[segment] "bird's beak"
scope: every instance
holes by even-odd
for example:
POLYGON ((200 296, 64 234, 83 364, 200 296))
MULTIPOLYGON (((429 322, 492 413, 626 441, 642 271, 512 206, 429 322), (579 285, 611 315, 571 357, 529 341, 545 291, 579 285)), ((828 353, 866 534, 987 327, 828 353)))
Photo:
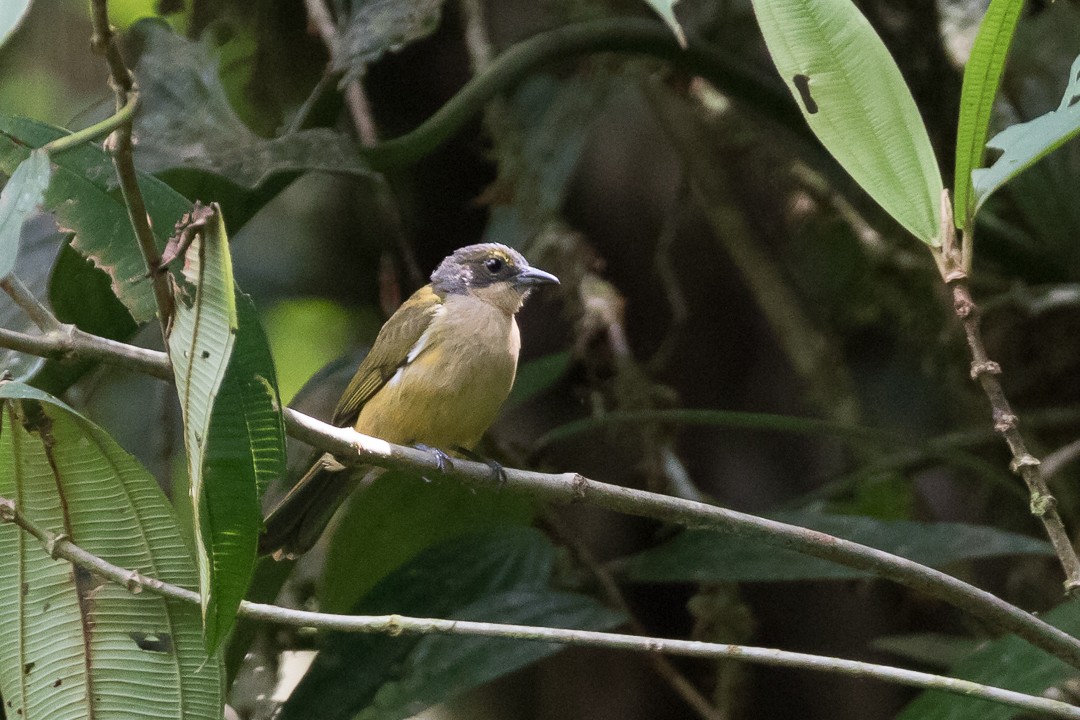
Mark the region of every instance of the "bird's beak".
POLYGON ((529 267, 521 271, 515 279, 515 284, 522 286, 530 286, 546 284, 560 284, 559 279, 552 274, 536 268, 529 267))

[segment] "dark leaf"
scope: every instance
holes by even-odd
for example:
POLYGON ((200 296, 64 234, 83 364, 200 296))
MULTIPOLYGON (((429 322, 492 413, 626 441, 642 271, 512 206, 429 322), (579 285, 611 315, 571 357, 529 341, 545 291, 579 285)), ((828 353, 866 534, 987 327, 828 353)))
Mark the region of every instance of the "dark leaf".
MULTIPOLYGON (((626 559, 622 568, 631 580, 651 582, 762 582, 862 578, 871 575, 857 570, 748 539, 708 530, 688 530, 661 545, 626 559)), ((924 523, 905 521, 884 521, 858 516, 829 516, 806 512, 796 512, 771 516, 775 520, 813 529, 889 552, 932 567, 941 567, 961 561, 1006 555, 1026 554, 1049 555, 1053 549, 1044 541, 991 528, 953 523, 924 523)))
POLYGON ((133 26, 131 32, 142 40, 144 49, 134 71, 141 90, 140 111, 136 118, 137 160, 142 170, 155 173, 172 168, 196 169, 217 174, 247 188, 254 188, 276 173, 314 170, 365 175, 371 172, 359 156, 353 143, 347 136, 326 128, 314 128, 271 139, 262 138, 250 130, 231 107, 218 74, 218 62, 208 36, 201 42, 191 42, 175 34, 163 20, 146 19, 133 26))
POLYGON ((359 0, 353 4, 351 15, 340 32, 339 44, 334 55, 334 69, 346 72, 346 80, 362 74, 367 66, 381 57, 386 51, 397 52, 408 44, 432 34, 438 28, 443 0, 359 0))
MULTIPOLYGON (((404 614, 423 617, 466 618, 510 622, 533 622, 550 626, 601 629, 618 624, 622 618, 585 597, 549 589, 555 550, 539 532, 524 528, 507 528, 462 537, 427 550, 382 580, 351 612, 358 614, 404 614)), ((331 638, 282 710, 281 720, 316 717, 333 720, 357 717, 386 718, 409 717, 430 704, 460 693, 556 651, 558 647, 528 642, 456 637, 392 637, 339 634, 331 638)))

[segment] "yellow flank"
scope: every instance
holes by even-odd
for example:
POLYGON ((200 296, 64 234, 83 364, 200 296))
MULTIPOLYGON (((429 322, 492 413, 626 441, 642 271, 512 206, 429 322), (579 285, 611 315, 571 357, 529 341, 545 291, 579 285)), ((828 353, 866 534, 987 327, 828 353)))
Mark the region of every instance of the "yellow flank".
POLYGON ((474 447, 494 419, 513 386, 520 343, 518 327, 513 314, 520 307, 521 295, 507 287, 504 296, 481 299, 471 295, 449 295, 416 345, 410 359, 363 406, 355 424, 356 431, 399 444, 420 443, 446 450, 474 447))

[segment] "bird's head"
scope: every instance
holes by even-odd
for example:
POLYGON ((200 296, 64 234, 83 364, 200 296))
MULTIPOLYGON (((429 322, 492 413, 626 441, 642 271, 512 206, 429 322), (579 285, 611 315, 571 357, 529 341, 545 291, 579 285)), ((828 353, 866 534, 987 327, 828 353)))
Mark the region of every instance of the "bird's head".
POLYGON ((508 313, 516 313, 533 287, 539 285, 560 283, 554 275, 530 266, 526 259, 518 252, 504 245, 495 243, 485 243, 462 247, 444 260, 431 276, 433 290, 441 294, 468 294, 503 310, 508 313))

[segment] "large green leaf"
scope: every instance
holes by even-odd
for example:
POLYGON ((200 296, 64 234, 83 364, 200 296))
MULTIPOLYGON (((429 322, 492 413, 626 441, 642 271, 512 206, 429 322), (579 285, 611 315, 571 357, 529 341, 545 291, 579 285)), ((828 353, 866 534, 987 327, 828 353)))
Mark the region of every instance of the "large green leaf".
MULTIPOLYGON (((954 666, 950 674, 956 677, 1037 696, 1046 694, 1049 688, 1071 682, 1076 678, 1076 669, 1064 662, 1033 647, 1028 643, 1014 636, 1008 636, 984 645, 954 666)), ((1016 710, 1006 705, 974 700, 953 694, 926 691, 906 707, 898 720, 1008 720, 1017 717, 1016 710)), ((1074 636, 1080 635, 1080 602, 1071 601, 1041 616, 1044 621, 1074 636)))
MULTIPOLYGON (((222 676, 218 655, 208 656, 202 642, 199 613, 195 606, 146 593, 135 594, 51 558, 39 542, 14 525, 0 525, 0 687, 9 718, 95 719, 160 718, 219 720, 222 712, 222 676)), ((191 587, 197 582, 189 549, 181 538, 174 513, 151 476, 100 429, 49 395, 19 383, 0 384, 0 496, 13 500, 20 512, 48 530, 63 534, 88 551, 118 565, 182 586, 191 587)))
POLYGON ((218 61, 208 38, 201 42, 192 42, 174 33, 165 22, 157 19, 146 19, 136 24, 130 32, 143 42, 144 49, 134 71, 140 88, 140 112, 136 117, 135 130, 138 141, 136 158, 141 170, 156 172, 171 168, 190 168, 214 173, 245 187, 254 188, 276 173, 314 170, 365 175, 371 172, 348 136, 326 128, 308 129, 269 139, 258 136, 242 121, 231 106, 218 73, 218 61))
MULTIPOLYGON (((55 215, 59 225, 74 232, 72 246, 109 275, 114 293, 128 309, 138 324, 155 318, 156 308, 152 287, 122 199, 116 191, 115 171, 108 155, 97 146, 88 143, 59 154, 53 158, 53 175, 44 199, 44 208, 55 215)), ((66 134, 63 130, 37 121, 0 115, 0 172, 10 173, 35 149, 66 134)), ((175 224, 191 207, 188 201, 165 184, 147 175, 139 175, 139 181, 153 229, 160 246, 164 245, 175 224)))
POLYGON ((40 150, 34 150, 24 161, 20 162, 0 193, 0 279, 7 277, 14 269, 17 258, 20 236, 23 224, 36 210, 43 200, 45 191, 49 184, 51 170, 48 155, 40 150))
POLYGON ((334 531, 318 589, 319 606, 331 612, 345 612, 380 580, 421 551, 467 532, 511 525, 526 525, 532 517, 532 502, 524 495, 480 489, 473 490, 451 482, 428 482, 414 475, 395 473, 382 476, 369 486, 359 489, 348 502, 334 531))
POLYGON ((965 67, 957 132, 953 202, 955 227, 970 231, 974 213, 974 193, 971 182, 971 171, 981 166, 995 98, 999 87, 1006 60, 1025 0, 992 0, 983 19, 965 67))
POLYGON ((280 473, 284 464, 284 437, 272 361, 253 307, 244 297, 238 303, 224 223, 218 207, 195 209, 195 221, 199 223, 184 257, 184 283, 175 283, 176 311, 168 342, 183 417, 203 614, 208 645, 213 648, 227 633, 251 576, 256 558, 256 543, 261 524, 258 488, 280 473))
MULTIPOLYGON (((689 530, 658 546, 628 558, 620 564, 630 580, 653 582, 764 582, 861 578, 870 574, 815 558, 714 531, 689 530)), ((883 550, 932 567, 941 567, 966 560, 1016 554, 1050 555, 1053 549, 1044 541, 991 528, 952 523, 924 523, 905 521, 884 521, 858 516, 823 515, 809 512, 796 512, 770 516, 775 520, 806 527, 883 550)))
MULTIPOLYGON (((399 613, 425 617, 443 617, 604 630, 621 622, 623 618, 586 597, 549 588, 555 550, 539 532, 525 528, 505 528, 458 538, 427 550, 382 580, 352 611, 357 614, 399 613)), ((332 636, 282 710, 281 720, 317 717, 326 720, 362 717, 368 720, 410 717, 435 702, 448 698, 556 652, 559 648, 550 644, 483 638, 443 637, 385 637, 340 634, 332 636)))
POLYGON ((973 170, 973 188, 976 212, 993 192, 1037 161, 1080 133, 1080 56, 1076 57, 1072 65, 1067 86, 1057 109, 1030 121, 1010 126, 989 141, 988 146, 1002 151, 1002 155, 988 168, 973 170))
POLYGON ((915 236, 932 246, 939 243, 942 182, 925 127, 899 70, 871 25, 849 0, 753 0, 754 9, 775 65, 800 106, 808 124, 826 148, 869 195, 915 236))
POLYGON ((359 0, 351 4, 351 13, 340 29, 338 45, 333 54, 333 69, 344 71, 346 81, 364 73, 366 67, 377 60, 388 51, 397 52, 410 43, 428 36, 438 27, 443 0, 359 0))

